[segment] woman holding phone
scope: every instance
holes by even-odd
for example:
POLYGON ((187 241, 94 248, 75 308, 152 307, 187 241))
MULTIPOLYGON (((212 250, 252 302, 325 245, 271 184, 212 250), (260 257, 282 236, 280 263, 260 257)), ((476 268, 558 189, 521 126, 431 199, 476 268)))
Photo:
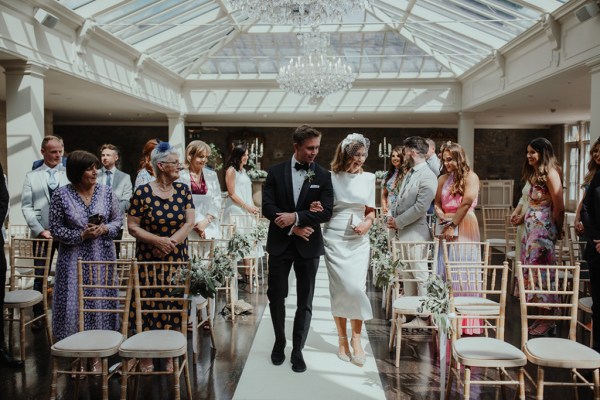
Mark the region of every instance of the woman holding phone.
MULTIPOLYGON (((77 263, 78 259, 100 261, 115 261, 115 248, 113 242, 122 226, 123 215, 119 207, 119 202, 109 186, 97 184, 97 170, 101 165, 97 157, 89 152, 77 150, 71 153, 67 159, 66 174, 71 184, 55 189, 51 200, 49 218, 49 228, 54 239, 59 242, 52 315, 53 331, 57 340, 61 340, 79 331, 78 326, 78 300, 77 263)), ((86 316, 84 329, 115 329, 117 325, 116 315, 99 314, 86 316)), ((115 306, 115 302, 99 300, 95 308, 109 308, 115 306)), ((92 371, 100 372, 101 364, 99 358, 92 361, 92 371)), ((100 290, 97 296, 111 296, 110 292, 100 290)))

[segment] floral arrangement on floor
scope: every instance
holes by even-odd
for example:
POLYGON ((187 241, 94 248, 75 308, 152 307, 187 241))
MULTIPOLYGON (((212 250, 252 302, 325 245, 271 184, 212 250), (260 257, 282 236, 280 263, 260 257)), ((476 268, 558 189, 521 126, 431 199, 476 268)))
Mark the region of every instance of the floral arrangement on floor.
POLYGON ((417 310, 420 314, 425 310, 431 314, 434 322, 437 326, 440 332, 444 333, 445 335, 450 336, 453 328, 451 321, 452 315, 450 312, 450 283, 445 281, 438 274, 431 274, 425 284, 427 295, 425 299, 421 300, 421 303, 417 310))

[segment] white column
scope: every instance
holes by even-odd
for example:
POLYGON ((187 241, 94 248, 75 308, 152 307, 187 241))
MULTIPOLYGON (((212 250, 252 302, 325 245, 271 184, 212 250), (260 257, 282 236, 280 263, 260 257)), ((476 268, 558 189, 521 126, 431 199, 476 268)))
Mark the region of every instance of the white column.
POLYGON ((183 163, 185 148, 185 114, 167 114, 168 120, 169 143, 177 149, 180 155, 180 159, 183 163))
POLYGON ((589 63, 590 70, 591 84, 590 119, 590 143, 593 143, 600 135, 600 59, 596 59, 594 63, 589 63))
POLYGON ((42 140, 45 134, 44 101, 44 79, 47 68, 37 63, 18 61, 4 61, 3 65, 6 79, 6 109, 7 131, 7 156, 8 164, 5 169, 8 176, 8 188, 10 195, 10 221, 14 224, 25 224, 20 202, 23 182, 26 172, 30 171, 34 160, 42 158, 40 150, 42 140))
POLYGON ((464 148, 466 155, 471 167, 473 167, 474 157, 474 115, 471 113, 461 112, 459 113, 458 136, 458 143, 464 148))

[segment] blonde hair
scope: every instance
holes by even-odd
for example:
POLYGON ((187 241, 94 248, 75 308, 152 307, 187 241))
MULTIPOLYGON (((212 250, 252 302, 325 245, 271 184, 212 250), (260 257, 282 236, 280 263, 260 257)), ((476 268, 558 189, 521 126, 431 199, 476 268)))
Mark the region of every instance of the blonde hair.
MULTIPOLYGON (((342 142, 340 142, 337 147, 335 152, 334 157, 331 163, 331 167, 332 171, 336 173, 341 172, 346 172, 352 162, 353 157, 347 154, 347 153, 342 146, 342 142)), ((359 141, 354 141, 349 145, 356 146, 357 149, 363 147, 365 147, 363 142, 359 141)), ((363 172, 362 166, 358 172, 363 172)))
POLYGON ((454 181, 450 187, 450 193, 454 195, 458 194, 462 196, 465 192, 466 182, 466 178, 471 170, 463 147, 457 143, 447 142, 443 152, 449 152, 453 161, 455 161, 457 165, 456 171, 454 173, 454 181))
POLYGON ((209 145, 203 141, 199 140, 195 140, 190 142, 186 148, 184 164, 186 168, 189 168, 191 160, 204 152, 207 157, 211 155, 211 149, 209 145))

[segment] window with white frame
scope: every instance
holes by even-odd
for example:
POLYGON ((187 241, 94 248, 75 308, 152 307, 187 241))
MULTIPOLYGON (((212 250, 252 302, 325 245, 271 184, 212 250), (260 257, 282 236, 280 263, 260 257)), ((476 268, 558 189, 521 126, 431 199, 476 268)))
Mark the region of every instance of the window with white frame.
POLYGON ((567 211, 575 212, 583 192, 580 186, 587 171, 587 164, 589 160, 590 142, 589 121, 582 121, 575 124, 565 125, 564 136, 565 145, 564 152, 563 179, 565 207, 567 211))

